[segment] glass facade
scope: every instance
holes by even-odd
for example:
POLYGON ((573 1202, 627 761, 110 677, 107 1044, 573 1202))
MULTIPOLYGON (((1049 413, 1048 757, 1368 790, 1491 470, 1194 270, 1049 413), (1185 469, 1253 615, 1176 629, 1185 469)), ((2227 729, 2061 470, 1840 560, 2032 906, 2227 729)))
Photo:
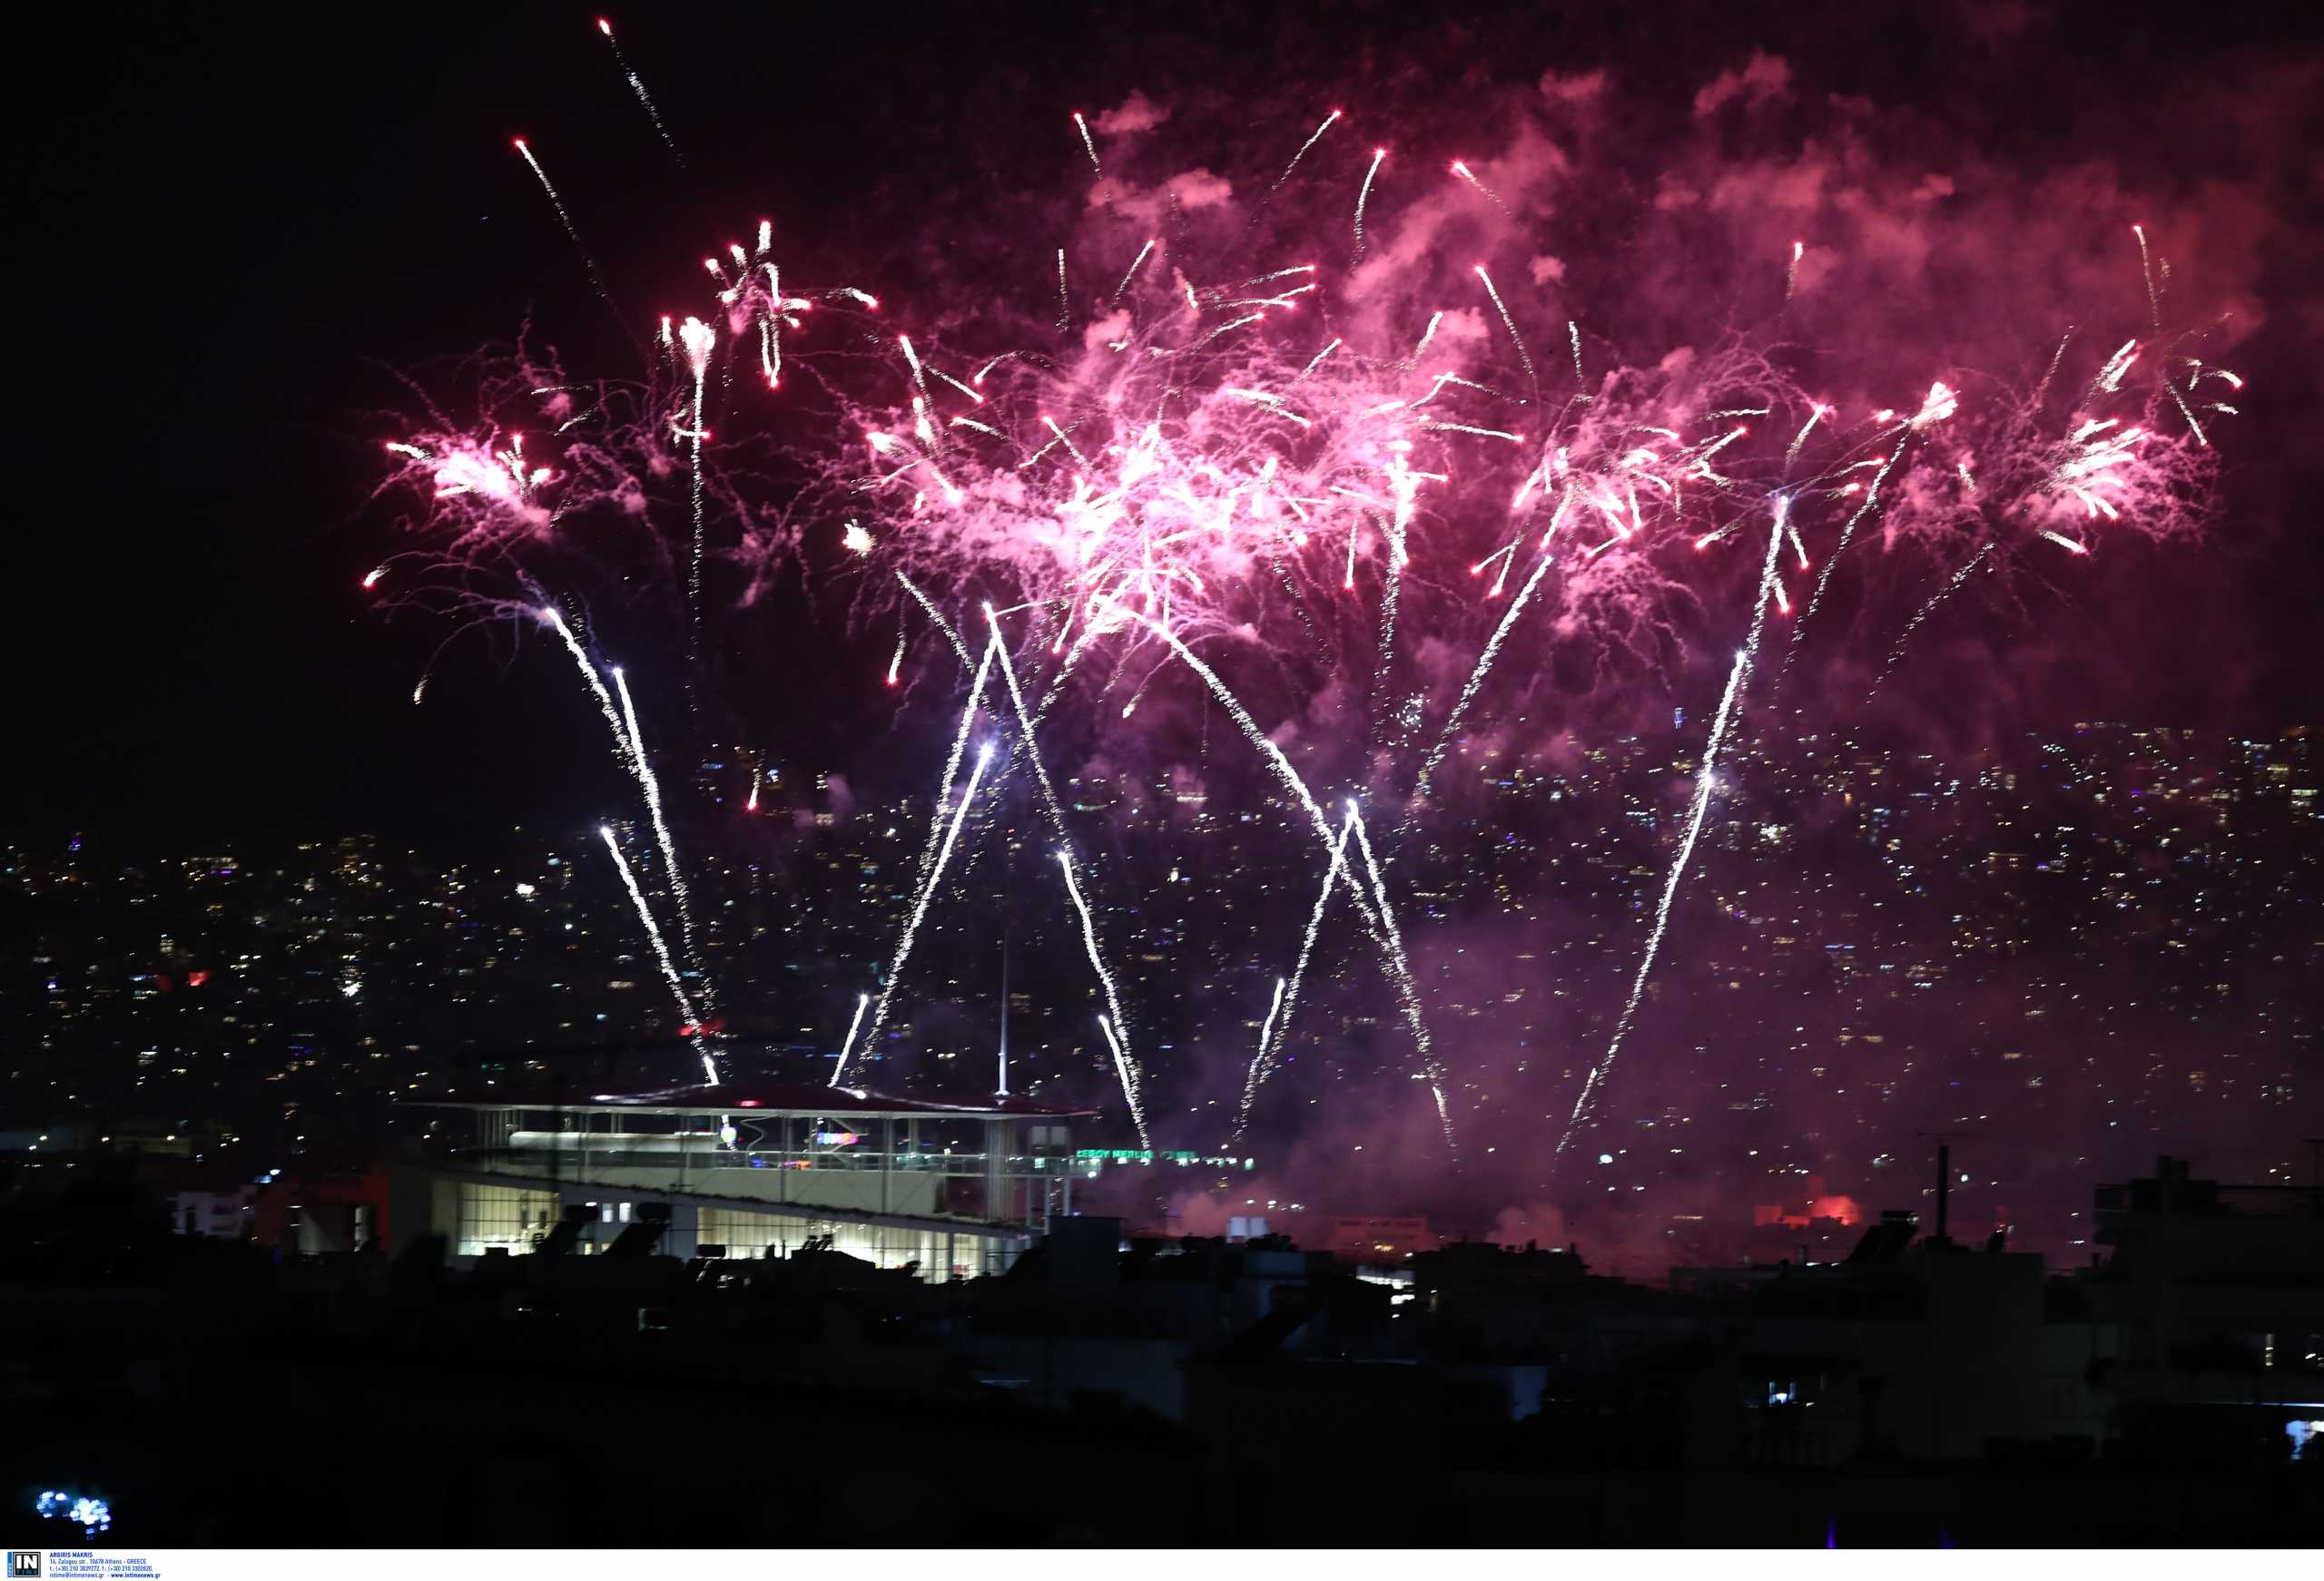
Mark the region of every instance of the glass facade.
POLYGON ((553 1193, 497 1185, 463 1184, 460 1188, 459 1223, 454 1254, 477 1257, 493 1247, 505 1248, 511 1255, 529 1252, 557 1220, 557 1197, 553 1193))

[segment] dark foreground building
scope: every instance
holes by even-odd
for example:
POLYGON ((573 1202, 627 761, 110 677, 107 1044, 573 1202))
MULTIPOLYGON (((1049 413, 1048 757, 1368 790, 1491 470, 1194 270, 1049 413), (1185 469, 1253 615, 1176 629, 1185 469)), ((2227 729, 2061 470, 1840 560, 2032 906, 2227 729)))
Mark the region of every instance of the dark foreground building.
POLYGON ((1381 1270, 1263 1239, 1123 1242, 1118 1221, 1055 1213, 1002 1273, 943 1281, 837 1249, 827 1233, 745 1257, 682 1230, 650 1201, 613 1232, 596 1213, 560 1216, 531 1249, 459 1258, 446 1233, 301 1254, 309 1218, 278 1218, 277 1241, 190 1233, 176 1204, 114 1161, 94 1156, 7 1199, 5 1324, 11 1540, 54 1547, 67 1537, 32 1513, 37 1491, 62 1488, 104 1497, 115 1520, 104 1541, 133 1545, 759 1544, 810 1532, 814 1545, 1361 1543, 1581 1545, 2285 1544, 2323 1536, 2324 1262, 2324 1192, 2221 1187, 2165 1159, 2153 1178, 2099 1188, 2100 1261, 2061 1277, 2001 1245, 1965 1246, 1886 1214, 1842 1262, 1677 1272, 1662 1289, 1593 1276, 1579 1250, 1458 1244, 1381 1270))

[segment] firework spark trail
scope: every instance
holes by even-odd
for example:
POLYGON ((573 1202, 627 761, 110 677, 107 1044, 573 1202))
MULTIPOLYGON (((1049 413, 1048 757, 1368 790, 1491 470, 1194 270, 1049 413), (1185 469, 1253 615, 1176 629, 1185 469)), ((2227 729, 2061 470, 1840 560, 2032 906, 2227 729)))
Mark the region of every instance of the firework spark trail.
POLYGON ((628 83, 647 114, 656 133, 680 168, 684 169, 684 161, 639 76, 630 65, 615 37, 610 21, 599 17, 597 24, 628 83))
POLYGON ((1613 1065, 1632 1024, 1663 937, 1673 903, 1702 829, 1716 786, 1715 764, 1762 634, 1767 609, 1777 585, 1777 568, 1789 500, 1778 495, 1748 638, 1738 654, 1708 739, 1688 827, 1671 865, 1631 988, 1606 1053, 1588 1075, 1556 1152, 1561 1156, 1578 1132, 1594 1095, 1613 1065))
MULTIPOLYGON (((1087 953, 1105 993, 1112 1018, 1112 1026, 1124 1028, 1123 1037, 1128 1036, 1116 981, 1101 957, 1091 915, 1077 881, 1070 851, 1061 847, 1057 852, 1069 896, 1080 919, 1087 953)), ((1115 1053, 1117 1068, 1124 1096, 1143 1146, 1150 1152, 1153 1144, 1146 1122, 1140 1092, 1141 1081, 1122 1042, 1108 1026, 1106 1033, 1115 1053)))
MULTIPOLYGON (((892 997, 931 901, 937 888, 993 751, 989 742, 980 751, 948 825, 942 844, 921 889, 911 918, 899 940, 870 1036, 874 1040, 884 1023, 888 1004, 892 997)), ((843 1064, 835 1069, 830 1085, 838 1087, 844 1069, 843 1064)))
POLYGON ((2036 407, 2043 405, 2060 368, 2065 352, 2074 337, 2076 329, 2070 327, 2061 338, 2043 377, 2033 395, 2031 404, 2036 407))
MULTIPOLYGON (((1329 849, 1334 837, 1331 826, 1301 777, 1274 741, 1261 731, 1241 702, 1205 661, 1192 652, 1178 636, 1158 622, 1117 604, 1112 610, 1122 618, 1140 624, 1164 642, 1207 684, 1246 736, 1294 795, 1307 816, 1320 840, 1329 849)), ((1357 900, 1369 926, 1378 928, 1369 904, 1358 889, 1357 900)))
MULTIPOLYGON (((975 669, 974 664, 959 633, 921 589, 902 571, 896 573, 898 581, 919 604, 957 654, 964 669, 975 669)), ((899 653, 901 648, 902 634, 900 629, 899 639, 899 653)))
POLYGON ((1486 186, 1470 169, 1464 162, 1455 161, 1451 166, 1451 172, 1483 196, 1506 217, 1510 211, 1501 199, 1486 186))
MULTIPOLYGON (((618 712, 595 665, 555 606, 542 606, 539 614, 559 634, 595 697, 615 738, 617 761, 629 770, 645 796, 681 927, 682 941, 690 967, 703 984, 703 1004, 715 1013, 713 986, 694 942, 688 888, 677 861, 673 840, 665 820, 657 780, 644 748, 623 670, 612 671, 621 697, 618 712)), ((663 949, 662 936, 648 913, 647 919, 657 950, 663 949)), ((690 1005, 686 1006, 688 1022, 697 1026, 697 1037, 706 1037, 690 1005)), ((642 914, 646 901, 632 883, 642 914)), ((630 877, 625 861, 625 879, 630 877)))
POLYGON ((1474 272, 1482 282, 1505 327, 1529 379, 1535 399, 1539 399, 1539 379, 1529 353, 1508 309, 1482 262, 1474 266, 1474 272))
POLYGON ((609 826, 600 825, 600 835, 612 857, 650 940, 659 964, 678 1008, 695 1040, 708 1085, 717 1086, 720 1079, 716 1065, 705 1045, 706 1036, 700 1018, 689 999, 662 934, 654 918, 644 894, 609 826))
POLYGON ((1935 594, 1922 606, 1901 631, 1879 675, 1866 693, 1866 702, 1869 703, 1901 660, 1910 638, 1917 629, 1952 593, 1958 589, 1986 557, 1994 545, 1989 540, 1935 594))
POLYGON ((2158 336, 2163 331, 2160 303, 2160 297, 2155 285, 2148 245, 2142 224, 2132 224, 2140 252, 2142 276, 2152 311, 2153 327, 2158 336))
POLYGON ((1413 367, 1433 339, 1444 315, 1441 309, 1433 313, 1419 340, 1415 345, 1412 353, 1398 366, 1407 370, 1413 367))
POLYGON ((1452 738, 1511 630, 1554 560, 1545 552, 1511 604, 1483 650, 1463 689, 1447 716, 1437 741, 1418 776, 1403 829, 1407 831, 1417 820, 1419 808, 1428 796, 1432 775, 1446 753, 1452 738))
MULTIPOLYGON (((1081 900, 1074 881, 1069 837, 1057 794, 1039 751, 1036 735, 1037 718, 1029 712, 1015 670, 990 604, 984 608, 990 632, 991 651, 997 657, 1019 724, 1019 749, 1031 761, 1049 817, 1059 842, 1059 855, 1065 867, 1068 888, 1073 889, 1077 907, 1081 900)), ((1118 1025, 1122 1022, 1113 976, 1104 961, 1092 921, 1085 906, 1082 910, 1086 945, 1091 963, 1105 988, 1118 1025)), ((1124 1091, 1142 1135, 1146 1134, 1139 1099, 1127 1084, 1124 1091)))
POLYGON ((557 632, 587 683, 614 737, 617 761, 635 774, 634 748, 610 693, 605 686, 596 669, 556 607, 545 604, 538 609, 541 619, 557 632))
POLYGON ((645 798, 652 825, 680 924, 682 947, 689 967, 702 985, 701 998, 706 1016, 715 1018, 716 1009, 711 980, 702 960, 694 934, 689 889, 678 864, 674 841, 665 818, 659 784, 644 743, 624 671, 616 666, 612 672, 620 701, 632 766, 645 798))
POLYGON ((1129 286, 1156 244, 1156 239, 1147 239, 1109 300, 1118 303, 1129 286))
POLYGON ((1355 838, 1372 884, 1393 968, 1393 978, 1414 1040, 1422 1071, 1429 1085, 1448 1148, 1456 1144, 1445 1095, 1443 1066, 1434 1055, 1424 1020, 1416 986, 1391 908, 1382 870, 1374 857, 1364 823, 1353 801, 1349 802, 1349 812, 1355 838))
MULTIPOLYGON (((1132 1067, 1126 1047, 1107 1016, 1100 1014, 1096 1019, 1113 1056, 1117 1071, 1121 1073, 1126 1093, 1133 1086, 1132 1067)), ((1151 1140, 1137 1110, 1133 1108, 1133 1117, 1137 1123, 1142 1144, 1149 1154, 1152 1150, 1151 1140)))
POLYGON ((1362 184, 1354 211, 1354 259, 1360 261, 1364 250, 1364 222, 1365 209, 1376 172, 1384 160, 1386 149, 1375 148, 1374 156, 1362 184))
POLYGON ((704 546, 704 515, 702 447, 706 435, 704 427, 704 386, 710 356, 716 333, 698 319, 689 316, 680 329, 680 340, 692 372, 694 386, 691 430, 687 436, 691 443, 691 483, 693 533, 689 575, 689 666, 698 661, 702 615, 701 602, 704 546))
POLYGON ((1795 626, 1784 669, 1787 675, 1807 629, 1816 613, 1838 562, 1850 544, 1856 526, 1877 505, 1882 485, 1901 458, 1911 439, 1910 428, 1876 475, 1860 506, 1847 518, 1838 539, 1818 575, 1805 613, 1795 626))
POLYGON ((1582 392, 1576 397, 1577 401, 1585 404, 1590 400, 1582 365, 1581 349, 1577 322, 1569 319, 1569 336, 1577 386, 1582 392))
MULTIPOLYGON (((1394 506, 1388 519, 1389 556, 1387 576, 1381 608, 1378 663, 1374 681, 1374 702, 1386 684, 1393 654, 1393 641, 1400 606, 1403 568, 1410 558, 1408 545, 1409 529, 1414 509, 1420 476, 1411 469, 1407 455, 1411 442, 1399 440, 1390 444, 1391 457, 1385 471, 1394 506)), ((1374 710, 1375 732, 1385 719, 1384 711, 1374 710)))
POLYGON ((902 621, 899 620, 897 641, 886 675, 885 683, 892 687, 898 683, 901 661, 905 651, 907 634, 902 621))
POLYGON ((1784 306, 1788 309, 1796 291, 1798 269, 1804 254, 1804 242, 1796 240, 1792 245, 1790 260, 1787 271, 1784 296, 1784 306))
MULTIPOLYGON (((1275 1024, 1283 1004, 1287 979, 1280 977, 1276 980, 1269 1010, 1263 1021, 1259 1038, 1248 1073, 1239 1116, 1231 1139, 1234 1144, 1239 1144, 1256 1095, 1256 1088, 1263 1076, 1263 1061, 1271 1039, 1275 1024)), ((1328 898, 1331 886, 1327 881, 1324 893, 1328 898)))
POLYGON ((1267 197, 1272 198, 1289 178, 1305 154, 1342 115, 1341 110, 1334 108, 1300 147, 1269 190, 1267 197))
POLYGON ((1770 602, 1780 603, 1780 581, 1777 568, 1779 553, 1788 527, 1792 499, 1788 494, 1779 494, 1774 497, 1769 541, 1758 589, 1753 615, 1743 653, 1746 663, 1755 662, 1770 602))
POLYGON ((1376 742, 1387 721, 1386 712, 1378 706, 1381 695, 1387 685, 1393 655, 1394 635, 1401 601, 1402 569, 1405 557, 1402 551, 1403 534, 1393 526, 1390 530, 1391 549, 1381 604, 1378 640, 1378 659, 1372 683, 1374 739, 1376 742))
MULTIPOLYGON (((1297 955, 1287 990, 1278 984, 1278 1005, 1295 1005, 1332 894, 1344 879, 1346 847, 1356 816, 1353 807, 1331 845, 1327 869, 1297 955)), ((1258 1089, 1275 1068, 1280 1036, 1272 1045, 1265 1028, 1246 1078, 1246 1089, 1233 1138, 1238 1144, 1249 1123, 1258 1089)), ((1284 1036, 1287 1036, 1289 1022, 1287 1016, 1281 1019, 1284 1036)), ((1277 1019, 1271 1011, 1270 1026, 1277 1019)))
POLYGON ((1069 329, 1070 316, 1070 306, 1067 278, 1066 252, 1061 247, 1056 253, 1060 307, 1057 328, 1061 335, 1069 329))
POLYGON ((1818 403, 1812 407, 1809 417, 1797 433, 1786 453, 1783 476, 1787 480, 1809 435, 1817 424, 1830 411, 1824 404, 1818 403))
POLYGON ((1712 731, 1699 773, 1695 801, 1684 839, 1669 874, 1647 946, 1608 1051, 1589 1074, 1556 1152, 1562 1156, 1580 1128, 1598 1086, 1611 1067, 1632 1023, 1666 926, 1670 906, 1703 823, 1714 787, 1713 765, 1748 666, 1748 654, 1738 652, 1712 731))
POLYGON ((1035 721, 1027 707, 1017 673, 1002 637, 991 604, 982 606, 991 634, 991 651, 995 653, 1019 726, 1019 749, 1032 763, 1045 807, 1061 845, 1066 841, 1067 834, 1061 808, 1045 763, 1039 753, 1035 733, 1035 721))
POLYGON ((603 302, 619 317, 593 257, 578 234, 577 230, 560 196, 524 138, 512 139, 514 146, 535 173, 575 248, 581 257, 594 290, 603 302))
POLYGON ((1096 175, 1103 181, 1104 175, 1088 126, 1082 113, 1077 110, 1072 116, 1096 175))
MULTIPOLYGON (((945 812, 990 673, 994 646, 989 643, 975 673, 960 724, 948 755, 921 861, 921 881, 914 908, 902 929, 869 1036, 875 1040, 885 1020, 902 967, 910 956, 919 926, 943 870, 956 831, 992 751, 989 744, 981 750, 970 782, 940 848, 940 831, 946 829, 945 812)), ((844 1065, 833 1072, 832 1085, 838 1085, 844 1065)))
MULTIPOLYGON (((1260 731, 1240 702, 1208 666, 1173 633, 1152 619, 1117 606, 1122 615, 1143 624, 1164 641, 1205 681, 1248 739, 1299 800, 1319 837, 1328 849, 1334 838, 1331 827, 1300 776, 1273 740, 1260 731)), ((1391 978, 1405 1006, 1423 1058, 1435 1070, 1424 1025, 1421 1020, 1417 989, 1412 978, 1391 918, 1384 924, 1372 899, 1349 874, 1348 889, 1369 935, 1383 953, 1391 978)), ((1449 1117, 1444 1112, 1440 1083, 1436 1096, 1449 1143, 1452 1140, 1449 1117)))
POLYGON ((867 992, 859 994, 859 1000, 840 1053, 835 1069, 843 1069, 853 1046, 872 996, 867 992))
MULTIPOLYGON (((1064 655, 1038 709, 1033 712, 1032 722, 1036 728, 1041 724, 1059 700, 1082 656, 1104 633, 1104 629, 1094 620, 1085 623, 1082 633, 1064 655)), ((1061 627, 1059 635, 1061 641, 1063 631, 1061 627)))

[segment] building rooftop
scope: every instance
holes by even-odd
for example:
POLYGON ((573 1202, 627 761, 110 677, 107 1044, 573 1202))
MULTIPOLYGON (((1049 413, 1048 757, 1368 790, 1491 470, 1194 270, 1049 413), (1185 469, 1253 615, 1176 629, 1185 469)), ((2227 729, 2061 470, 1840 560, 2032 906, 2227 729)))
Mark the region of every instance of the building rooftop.
POLYGON ((584 1085, 568 1084, 561 1089, 541 1083, 491 1084, 402 1098, 407 1105, 479 1109, 588 1109, 656 1114, 723 1112, 750 1110, 819 1116, 1065 1119, 1095 1117, 1100 1111, 1090 1107, 1046 1103, 1018 1095, 992 1095, 973 1103, 895 1096, 860 1087, 747 1080, 627 1093, 590 1093, 584 1085))

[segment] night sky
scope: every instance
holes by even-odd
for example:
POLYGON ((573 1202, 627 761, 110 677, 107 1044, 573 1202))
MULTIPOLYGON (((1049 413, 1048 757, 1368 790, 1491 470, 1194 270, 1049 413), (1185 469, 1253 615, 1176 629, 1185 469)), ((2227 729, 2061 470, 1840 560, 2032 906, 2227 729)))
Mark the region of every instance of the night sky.
MULTIPOLYGON (((42 838, 87 827, 155 837, 377 827, 459 840, 515 821, 576 821, 604 799, 608 766, 569 745, 590 724, 564 679, 479 643, 452 662, 424 710, 406 698, 438 630, 383 622, 355 588, 390 530, 367 499, 404 371, 420 378, 526 320, 580 362, 623 352, 508 137, 537 140, 626 311, 638 319, 699 290, 689 262, 763 211, 829 263, 885 257, 924 204, 949 214, 1074 180, 1068 111, 1202 82, 1272 146, 1326 102, 1453 97, 1557 71, 1668 74, 1674 103, 1756 48, 1788 60, 1802 95, 1852 93, 1972 140, 1996 161, 2103 154, 2195 209, 2270 202, 2233 288, 2267 312, 2267 329, 2238 349, 2254 416, 2226 439, 2228 514, 2205 547, 2127 554, 2031 622, 2072 634, 2012 668, 2016 707, 2266 729, 2318 713, 2309 628, 2324 549, 2314 528, 2319 315, 2315 33, 2288 38, 2284 6, 1988 8, 1976 25, 1912 12, 1664 7, 1634 23, 1512 5, 1423 24, 1404 6, 1356 5, 1259 25, 1229 7, 842 8, 785 26, 770 8, 625 21, 622 38, 690 157, 681 175, 653 141, 586 14, 567 7, 450 8, 274 19, 155 5, 107 8, 98 32, 51 12, 22 41, 10 141, 19 246, 17 494, 6 626, 31 727, 0 807, 5 826, 42 838)), ((772 636, 763 673, 775 698, 813 657, 772 636)), ((816 708, 797 721, 803 758, 845 712, 816 708)), ((838 686, 877 668, 876 638, 859 639, 838 686)), ((1233 141, 1231 122, 1188 134, 1233 141)))

